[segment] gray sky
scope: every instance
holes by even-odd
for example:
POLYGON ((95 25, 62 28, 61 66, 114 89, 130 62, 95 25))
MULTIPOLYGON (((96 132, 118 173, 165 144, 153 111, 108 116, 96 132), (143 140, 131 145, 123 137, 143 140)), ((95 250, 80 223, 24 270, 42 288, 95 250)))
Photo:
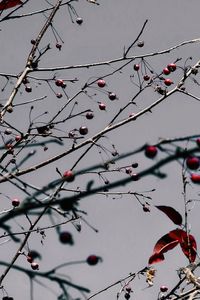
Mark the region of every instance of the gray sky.
MULTIPOLYGON (((151 176, 117 190, 133 190, 139 192, 156 189, 151 195, 152 199, 151 213, 144 213, 138 202, 133 198, 126 196, 115 200, 98 195, 90 197, 81 201, 80 209, 87 211, 86 220, 99 230, 98 235, 83 223, 81 234, 71 225, 62 228, 73 232, 75 243, 73 247, 59 244, 55 231, 47 231, 43 247, 40 243, 41 236, 37 234, 33 235, 29 242, 29 246, 39 251, 43 258, 40 264, 40 270, 44 271, 66 261, 85 259, 90 253, 102 256, 103 262, 95 267, 84 265, 70 266, 62 272, 71 278, 73 282, 90 288, 93 293, 126 276, 131 272, 137 272, 147 265, 148 259, 152 252, 155 242, 163 235, 176 227, 166 216, 156 210, 152 205, 171 205, 183 214, 184 210, 182 191, 181 166, 175 162, 164 167, 162 171, 167 173, 168 177, 164 180, 151 176)), ((52 32, 48 31, 41 46, 51 43, 51 49, 41 60, 38 67, 45 67, 91 63, 122 57, 124 45, 126 49, 137 36, 145 20, 149 20, 142 37, 146 44, 142 49, 135 47, 130 53, 131 55, 153 52, 166 49, 187 40, 199 38, 199 2, 192 0, 161 1, 99 0, 100 6, 93 5, 81 0, 74 4, 79 16, 83 17, 83 24, 79 26, 71 21, 66 7, 60 10, 54 21, 55 27, 64 41, 61 52, 56 49, 52 32)), ((146 143, 157 143, 160 137, 164 138, 199 134, 199 102, 185 96, 175 94, 149 113, 117 130, 108 134, 109 139, 104 145, 115 145, 120 154, 136 149, 146 143)), ((42 15, 0 23, 0 58, 1 72, 17 74, 22 70, 31 47, 30 40, 36 37, 46 19, 42 15)), ((115 92, 120 100, 110 103, 101 90, 88 89, 89 94, 98 93, 91 99, 85 96, 78 97, 79 107, 87 109, 92 107, 95 111, 95 122, 87 122, 90 135, 104 128, 117 111, 135 95, 137 88, 130 81, 131 65, 107 80, 107 90, 115 92), (107 112, 100 112, 97 107, 97 101, 107 101, 107 112)), ((188 263, 178 247, 168 254, 164 262, 156 266, 157 272, 155 287, 146 288, 145 278, 136 279, 132 285, 135 299, 153 299, 157 297, 158 287, 163 284, 172 287, 179 267, 188 263)), ((16 103, 47 95, 49 99, 37 104, 32 115, 37 116, 47 110, 50 114, 41 120, 46 122, 64 101, 59 102, 44 83, 40 85, 32 81, 33 92, 30 96, 22 89, 16 99, 16 103)), ((148 61, 158 74, 170 62, 182 57, 178 65, 183 66, 186 59, 192 55, 191 65, 199 59, 199 44, 185 46, 166 55, 152 57, 148 61)), ((41 186, 59 177, 54 168, 58 167, 62 172, 71 167, 81 152, 61 160, 39 171, 22 177, 33 184, 41 186)), ((113 69, 109 66, 90 69, 59 71, 56 76, 62 78, 78 78, 79 82, 69 85, 67 91, 70 97, 91 78, 102 77, 113 69)), ((18 273, 10 272, 4 284, 6 289, 14 299, 29 298, 29 282, 22 281, 25 277, 18 273)), ((23 131, 27 128, 29 107, 17 108, 13 114, 6 116, 7 120, 23 131)), ((61 152, 63 148, 54 146, 44 153, 43 148, 39 149, 35 157, 24 165, 24 168, 61 152)), ((154 101, 160 96, 149 88, 132 109, 137 112, 154 101)), ((97 149, 86 155, 77 168, 77 170, 102 161, 97 149)), ((118 164, 130 164, 133 160, 139 163, 138 172, 151 165, 152 161, 140 154, 135 157, 129 158, 118 164)), ((56 300, 56 295, 35 283, 34 299, 42 300, 44 296, 50 300, 56 300)), ((188 216, 193 235, 198 237, 198 202, 188 216)), ((10 242, 1 246, 1 261, 12 257, 17 246, 10 242)), ((115 299, 120 287, 116 286, 96 297, 96 299, 115 299)), ((2 191, 11 197, 16 193, 18 198, 25 196, 10 185, 2 184, 2 191)), ((59 127, 65 132, 84 123, 86 119, 81 118, 59 127)), ((29 12, 41 9, 45 5, 43 1, 36 0, 31 2, 24 11, 29 12)), ((188 187, 188 198, 197 198, 198 188, 193 185, 188 187)), ((198 96, 200 88, 189 80, 186 87, 198 96)), ((0 98, 6 100, 13 85, 9 85, 0 98)), ((173 79, 175 83, 181 78, 182 72, 180 67, 173 79)), ((34 76, 51 77, 53 73, 36 73, 34 76)), ((12 222, 16 230, 20 230, 21 221, 12 222)), ((28 267, 23 257, 18 260, 19 265, 28 267)), ((83 175, 83 181, 74 183, 83 187, 87 180, 83 175)), ((6 202, 4 198, 1 210, 5 209, 6 202)), ((162 152, 158 154, 157 160, 164 156, 162 152)), ((184 147, 191 147, 191 143, 185 143, 184 147)), ((48 224, 47 220, 38 225, 48 224)), ((0 78, 0 86, 5 81, 0 78)), ((51 286, 57 292, 59 290, 51 286)))

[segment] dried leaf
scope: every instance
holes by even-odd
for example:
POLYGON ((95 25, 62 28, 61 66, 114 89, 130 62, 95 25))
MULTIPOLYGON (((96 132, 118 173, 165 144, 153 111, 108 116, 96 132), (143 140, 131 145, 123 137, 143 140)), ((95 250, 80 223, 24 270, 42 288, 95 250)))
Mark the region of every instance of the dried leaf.
POLYGON ((167 206, 154 206, 157 208, 167 215, 176 225, 181 225, 182 223, 182 217, 179 212, 174 209, 173 207, 167 206))
POLYGON ((8 9, 14 7, 23 3, 22 1, 18 0, 2 0, 0 3, 0 10, 3 10, 8 9))
POLYGON ((148 283, 149 287, 152 286, 153 286, 153 281, 155 276, 156 270, 153 268, 151 268, 147 270, 146 275, 146 282, 148 283))

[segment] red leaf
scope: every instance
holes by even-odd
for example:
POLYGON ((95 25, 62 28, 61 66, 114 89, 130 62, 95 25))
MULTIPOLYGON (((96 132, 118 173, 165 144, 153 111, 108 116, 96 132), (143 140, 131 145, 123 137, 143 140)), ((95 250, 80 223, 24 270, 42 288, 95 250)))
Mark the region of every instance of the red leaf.
POLYGON ((163 236, 159 239, 154 247, 153 253, 162 253, 162 254, 168 251, 169 250, 173 249, 179 242, 180 241, 169 234, 172 232, 169 232, 169 233, 163 236))
POLYGON ((194 262, 196 258, 197 246, 195 238, 191 235, 189 233, 188 235, 186 231, 179 229, 173 230, 175 231, 170 232, 170 236, 175 239, 178 239, 182 250, 185 255, 189 260, 190 262, 194 262))
MULTIPOLYGON (((164 256, 163 254, 177 246, 179 243, 179 239, 175 236, 177 235, 172 233, 174 232, 172 231, 167 234, 161 237, 157 242, 154 247, 153 253, 151 257, 149 259, 149 264, 157 263, 164 260, 164 256)), ((174 231, 176 231, 175 229, 174 231)))
POLYGON ((181 225, 182 223, 182 217, 178 211, 177 211, 173 208, 169 206, 154 206, 157 208, 167 215, 176 225, 181 225))
POLYGON ((164 260, 164 255, 162 253, 158 254, 159 253, 154 253, 154 255, 153 253, 149 259, 149 262, 147 263, 152 264, 158 263, 164 260))
POLYGON ((23 3, 22 1, 18 0, 2 0, 0 3, 0 10, 3 10, 8 9, 14 7, 23 3))

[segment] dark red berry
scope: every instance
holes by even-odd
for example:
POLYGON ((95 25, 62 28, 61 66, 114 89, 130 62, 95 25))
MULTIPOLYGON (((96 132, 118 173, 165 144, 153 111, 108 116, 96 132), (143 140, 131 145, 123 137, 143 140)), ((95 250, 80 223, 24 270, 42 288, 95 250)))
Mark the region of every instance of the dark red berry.
POLYGON ((97 82, 98 86, 102 88, 103 88, 106 84, 105 80, 101 79, 100 78, 97 82))
POLYGON ((7 135, 9 135, 13 132, 12 131, 10 128, 6 128, 8 129, 5 129, 4 133, 7 135))
POLYGON ((167 78, 164 80, 165 85, 169 86, 174 83, 173 82, 171 79, 167 78))
POLYGON ((125 170, 126 174, 131 174, 132 173, 132 169, 129 167, 128 166, 125 170))
POLYGON ((61 85, 62 88, 65 89, 67 85, 64 81, 61 85))
POLYGON ((190 178, 192 179, 190 180, 194 183, 198 183, 199 185, 200 181, 200 174, 197 174, 193 173, 190 178))
POLYGON ((28 252, 28 256, 32 257, 34 259, 38 258, 41 259, 41 257, 40 253, 35 250, 32 250, 28 252))
POLYGON ((18 136, 15 136, 15 141, 17 142, 21 140, 21 136, 20 135, 16 135, 18 136))
POLYGON ((31 264, 31 268, 34 270, 39 270, 39 264, 35 262, 32 262, 31 264))
POLYGON ((150 78, 150 76, 146 74, 143 76, 144 81, 148 81, 150 78))
POLYGON ((143 207, 143 211, 146 212, 150 212, 150 210, 149 206, 148 206, 144 204, 143 207))
POLYGON ((99 109, 102 110, 106 110, 106 105, 103 103, 99 103, 99 109))
POLYGON ((169 75, 171 73, 169 69, 168 68, 164 68, 163 71, 164 76, 165 75, 169 75))
POLYGON ((76 22, 79 26, 80 25, 83 23, 83 19, 81 17, 77 17, 76 22))
POLYGON ((58 99, 62 98, 63 95, 61 93, 57 93, 56 96, 58 99))
POLYGON ((94 255, 92 255, 88 256, 88 258, 86 260, 89 265, 95 265, 99 262, 100 258, 98 256, 94 255))
POLYGON ((139 179, 139 175, 136 173, 132 174, 131 173, 131 177, 133 181, 138 181, 139 179))
POLYGON ((15 198, 12 200, 12 203, 13 207, 17 207, 21 204, 20 203, 19 199, 15 198))
POLYGON ((36 42, 33 38, 31 41, 32 46, 33 44, 34 46, 36 42))
POLYGON ((164 285, 160 287, 160 291, 163 292, 167 292, 168 291, 168 287, 164 285))
POLYGON ((29 93, 32 92, 32 87, 28 86, 26 86, 25 89, 25 91, 29 93))
POLYGON ((86 118, 89 119, 93 119, 94 115, 93 112, 87 112, 86 114, 86 118))
POLYGON ((126 289, 127 292, 130 293, 132 292, 132 288, 129 286, 127 286, 126 289))
POLYGON ((129 300, 131 296, 130 293, 129 294, 128 292, 124 294, 124 298, 127 300, 129 300))
POLYGON ((197 146, 200 147, 200 138, 197 138, 196 141, 197 146))
POLYGON ((29 81, 26 76, 25 79, 24 77, 22 81, 23 83, 24 84, 28 84, 29 82, 29 81))
POLYGON ((70 182, 74 181, 75 177, 74 173, 72 172, 74 171, 68 170, 63 173, 63 177, 65 181, 70 182))
POLYGON ((71 233, 67 231, 64 231, 60 233, 59 238, 60 242, 64 244, 68 244, 73 245, 74 241, 73 243, 73 238, 71 233))
POLYGON ((57 79, 55 82, 56 85, 60 87, 61 86, 65 83, 64 82, 62 79, 57 79))
POLYGON ((109 99, 113 101, 114 100, 116 99, 116 94, 112 92, 110 92, 109 95, 109 99))
POLYGON ((57 43, 56 44, 56 48, 60 50, 61 50, 62 46, 61 44, 57 43))
POLYGON ((31 263, 34 261, 33 257, 29 256, 27 256, 27 260, 30 264, 31 263))
POLYGON ((132 166, 133 168, 137 168, 138 167, 138 163, 133 163, 132 166))
POLYGON ((111 152, 113 153, 111 153, 113 157, 117 156, 118 154, 119 153, 115 150, 113 151, 111 152))
POLYGON ((198 157, 188 157, 186 160, 186 164, 189 169, 194 170, 198 169, 200 165, 200 161, 198 157))
POLYGON ((172 72, 174 72, 176 69, 176 64, 175 63, 171 63, 167 65, 167 68, 172 72))
POLYGON ((82 135, 86 135, 88 132, 88 128, 85 126, 81 126, 79 129, 79 133, 82 135))
POLYGON ((140 69, 140 65, 138 64, 134 64, 133 68, 134 68, 135 71, 138 71, 140 69))
POLYGON ((137 44, 138 47, 143 47, 144 45, 144 41, 139 41, 137 44))
POLYGON ((158 151, 156 146, 152 146, 150 145, 146 147, 145 150, 145 155, 149 158, 153 158, 157 155, 157 151, 158 151))

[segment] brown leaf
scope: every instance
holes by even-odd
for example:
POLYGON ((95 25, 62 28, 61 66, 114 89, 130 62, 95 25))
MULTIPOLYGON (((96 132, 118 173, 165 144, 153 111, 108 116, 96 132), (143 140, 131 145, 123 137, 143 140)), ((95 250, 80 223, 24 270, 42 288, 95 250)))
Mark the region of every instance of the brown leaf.
POLYGON ((167 215, 176 225, 181 225, 182 223, 182 217, 179 212, 174 209, 173 207, 167 206, 154 206, 157 208, 167 215))

